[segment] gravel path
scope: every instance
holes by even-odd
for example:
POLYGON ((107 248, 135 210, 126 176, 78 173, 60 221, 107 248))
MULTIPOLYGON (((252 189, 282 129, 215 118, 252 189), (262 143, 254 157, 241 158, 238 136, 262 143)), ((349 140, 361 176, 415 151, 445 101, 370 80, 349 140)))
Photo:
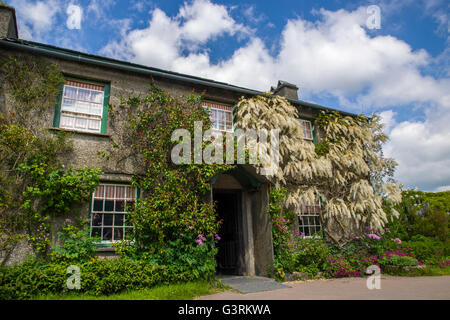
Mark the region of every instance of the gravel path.
POLYGON ((280 289, 269 291, 258 292, 243 294, 231 291, 223 292, 199 298, 198 300, 306 300, 332 300, 336 299, 349 300, 412 300, 416 299, 437 300, 450 300, 450 276, 410 277, 381 276, 381 288, 369 290, 366 284, 368 278, 347 278, 290 282, 286 282, 291 288, 280 289))

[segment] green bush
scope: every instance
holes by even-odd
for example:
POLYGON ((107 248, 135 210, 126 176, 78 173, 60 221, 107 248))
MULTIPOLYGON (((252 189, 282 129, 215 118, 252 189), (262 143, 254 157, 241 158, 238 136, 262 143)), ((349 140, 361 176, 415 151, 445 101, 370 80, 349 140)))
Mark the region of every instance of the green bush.
MULTIPOLYGON (((155 265, 143 260, 139 261, 134 261, 130 259, 114 259, 106 260, 97 258, 79 264, 81 279, 81 288, 77 291, 93 295, 106 295, 120 292, 127 289, 137 289, 148 288, 160 284, 191 281, 211 277, 210 273, 196 274, 189 272, 181 272, 177 269, 170 266, 155 265)), ((42 295, 54 293, 62 293, 68 291, 66 283, 70 275, 66 271, 70 264, 60 261, 43 262, 34 259, 25 261, 23 264, 10 267, 0 267, 0 300, 13 299, 28 299, 36 295, 42 295)))
POLYGON ((391 214, 387 227, 390 228, 395 235, 403 240, 411 240, 412 236, 421 235, 439 239, 442 241, 449 241, 450 237, 449 227, 450 223, 450 191, 440 192, 425 192, 414 190, 402 190, 402 202, 394 207, 400 214, 397 218, 391 214))
POLYGON ((437 264, 441 262, 446 257, 450 255, 450 241, 443 242, 436 239, 427 237, 421 235, 417 235, 412 237, 410 241, 405 241, 401 244, 405 247, 410 248, 414 256, 420 261, 426 264, 437 264))
POLYGON ((392 256, 386 256, 380 259, 378 259, 378 263, 382 266, 396 266, 401 267, 414 266, 418 266, 419 264, 417 260, 415 258, 408 256, 390 255, 392 256))
POLYGON ((53 259, 62 260, 68 262, 80 262, 87 261, 96 256, 97 246, 96 242, 100 242, 100 238, 91 238, 90 233, 88 228, 81 230, 71 224, 70 219, 66 219, 65 224, 62 229, 64 231, 58 233, 59 237, 64 243, 60 246, 54 246, 51 255, 53 259))
POLYGON ((318 239, 298 239, 295 243, 293 253, 292 253, 294 264, 295 271, 300 271, 300 266, 307 266, 312 265, 321 266, 326 260, 330 252, 329 248, 322 240, 318 239))

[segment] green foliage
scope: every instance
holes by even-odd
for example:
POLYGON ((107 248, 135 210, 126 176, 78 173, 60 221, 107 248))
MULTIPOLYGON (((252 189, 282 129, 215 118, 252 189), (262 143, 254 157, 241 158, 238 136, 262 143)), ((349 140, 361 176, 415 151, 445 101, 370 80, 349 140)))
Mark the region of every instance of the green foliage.
POLYGON ((58 260, 73 263, 85 262, 94 258, 97 250, 97 243, 102 239, 98 238, 94 238, 90 237, 89 227, 82 229, 77 227, 67 218, 61 232, 58 232, 59 239, 63 241, 62 246, 53 246, 51 255, 53 260, 58 260))
POLYGON ((24 234, 38 256, 46 259, 52 236, 51 223, 54 217, 65 215, 74 205, 86 202, 99 182, 98 175, 102 172, 92 169, 65 169, 59 158, 71 152, 72 146, 67 140, 69 134, 61 133, 53 134, 44 129, 41 120, 45 111, 54 107, 57 95, 64 78, 58 67, 39 59, 10 57, 0 59, 0 74, 4 82, 4 89, 10 103, 3 108, 4 112, 0 117, 0 247, 8 253, 21 238, 20 234, 24 234))
MULTIPOLYGON (((297 239, 294 243, 294 247, 292 253, 295 266, 308 266, 312 265, 317 266, 321 266, 327 259, 330 253, 329 246, 319 239, 297 239)), ((300 270, 295 269, 299 272, 300 270)))
POLYGON ((89 200, 90 196, 99 183, 99 178, 100 170, 86 168, 80 169, 75 169, 69 168, 66 170, 62 168, 54 170, 48 170, 48 164, 44 163, 30 165, 20 164, 19 170, 28 174, 33 180, 33 184, 27 188, 24 194, 27 199, 22 207, 27 209, 30 208, 30 199, 38 198, 44 203, 40 207, 40 212, 48 212, 54 217, 63 215, 69 212, 73 204, 77 204, 84 203, 89 200))
POLYGON ((420 261, 426 264, 431 264, 435 265, 444 260, 445 258, 450 256, 450 241, 443 242, 438 240, 438 239, 426 237, 421 235, 417 235, 412 237, 410 241, 404 241, 402 245, 411 249, 415 257, 420 261))
POLYGON ((398 217, 391 216, 388 226, 397 236, 403 240, 408 240, 417 235, 436 238, 442 241, 449 241, 450 237, 449 229, 450 219, 450 191, 433 193, 414 190, 402 190, 402 202, 394 207, 399 213, 398 217))
POLYGON ((378 260, 378 263, 382 266, 397 266, 401 267, 414 266, 419 266, 418 261, 414 258, 409 256, 405 256, 393 255, 391 256, 386 256, 378 260))
MULTIPOLYGON (((133 154, 137 157, 138 165, 146 170, 143 175, 135 176, 133 182, 142 192, 142 197, 135 207, 130 209, 129 217, 134 227, 133 244, 135 255, 153 255, 154 259, 167 260, 170 256, 184 266, 192 264, 191 260, 201 258, 200 265, 210 267, 213 260, 213 254, 200 253, 203 249, 195 248, 195 241, 188 242, 189 237, 202 235, 211 240, 217 233, 219 225, 214 212, 214 208, 205 198, 210 189, 210 180, 216 175, 233 167, 231 165, 211 164, 193 164, 189 163, 177 165, 172 162, 171 155, 172 148, 181 141, 172 141, 172 133, 178 129, 187 129, 192 137, 194 136, 194 122, 199 121, 203 123, 203 131, 212 127, 208 111, 201 106, 201 97, 193 95, 177 98, 152 86, 148 95, 141 97, 135 96, 122 100, 117 112, 126 112, 128 120, 122 140, 114 142, 113 149, 120 149, 120 144, 130 146, 133 154), (185 238, 180 240, 180 234, 185 234, 185 238), (206 264, 205 260, 212 260, 206 264)), ((203 150, 207 146, 206 142, 201 146, 203 150)))
POLYGON ((169 241, 164 245, 157 246, 154 251, 147 251, 137 250, 136 246, 131 245, 125 241, 114 244, 120 257, 137 261, 142 259, 147 261, 151 264, 166 265, 179 274, 186 273, 192 274, 197 277, 201 277, 205 279, 210 279, 215 275, 216 265, 215 257, 218 249, 214 246, 216 238, 207 239, 201 234, 196 235, 193 231, 184 234, 180 234, 177 240, 169 241))
POLYGON ((274 266, 275 276, 280 279, 284 278, 286 272, 288 272, 293 269, 294 262, 291 255, 291 248, 293 241, 293 236, 290 231, 291 221, 285 214, 284 205, 286 194, 286 190, 274 188, 270 192, 270 199, 268 213, 270 215, 272 223, 272 234, 274 253, 274 266))
MULTIPOLYGON (((77 264, 80 268, 81 287, 77 292, 98 296, 117 293, 127 290, 149 288, 159 284, 193 281, 203 279, 203 275, 196 275, 186 272, 180 273, 170 266, 163 266, 151 264, 145 260, 136 261, 129 259, 115 259, 107 260, 96 258, 89 261, 77 264)), ((28 299, 37 295, 56 294, 63 293, 68 291, 66 283, 70 275, 66 273, 69 263, 58 261, 47 262, 33 259, 27 261, 22 264, 11 267, 0 267, 0 300, 13 299, 28 299)))
POLYGON ((287 273, 298 272, 302 272, 307 273, 313 276, 319 272, 321 266, 325 261, 329 253, 329 248, 321 239, 305 239, 301 238, 298 232, 293 231, 293 220, 295 216, 293 213, 284 209, 284 202, 286 194, 286 190, 273 188, 270 193, 270 200, 268 213, 271 217, 272 221, 272 229, 274 253, 274 263, 273 270, 269 270, 277 280, 283 280, 287 273))
POLYGON ((14 99, 16 103, 15 115, 24 119, 31 112, 43 110, 54 107, 54 102, 59 91, 59 87, 64 81, 64 77, 58 68, 54 65, 48 63, 41 59, 20 57, 20 61, 17 57, 10 57, 8 58, 2 58, 0 62, 1 73, 8 88, 8 92, 14 99))

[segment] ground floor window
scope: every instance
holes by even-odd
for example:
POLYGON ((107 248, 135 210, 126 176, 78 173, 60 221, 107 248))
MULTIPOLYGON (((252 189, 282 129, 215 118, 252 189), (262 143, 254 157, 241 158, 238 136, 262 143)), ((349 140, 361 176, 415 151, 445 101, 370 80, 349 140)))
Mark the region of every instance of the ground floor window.
POLYGON ((320 212, 321 208, 319 198, 315 203, 311 205, 304 205, 302 206, 300 215, 298 215, 299 231, 302 236, 307 237, 311 237, 317 234, 322 228, 320 220, 320 212))
POLYGON ((92 199, 90 216, 91 236, 101 238, 103 243, 110 243, 124 239, 133 232, 133 227, 127 218, 126 208, 134 205, 137 197, 137 188, 128 185, 110 184, 100 184, 93 193, 92 199))

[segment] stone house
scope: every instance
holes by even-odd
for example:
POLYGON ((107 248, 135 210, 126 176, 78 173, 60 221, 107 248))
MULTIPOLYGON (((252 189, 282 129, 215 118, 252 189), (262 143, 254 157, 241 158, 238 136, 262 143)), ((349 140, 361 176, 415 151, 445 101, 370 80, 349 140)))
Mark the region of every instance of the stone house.
MULTIPOLYGON (((111 140, 120 135, 120 126, 108 117, 108 106, 116 103, 119 95, 148 92, 151 77, 157 87, 174 95, 182 95, 194 92, 204 94, 205 105, 210 106, 214 129, 222 131, 233 130, 232 107, 241 97, 262 94, 258 91, 211 80, 74 51, 45 44, 22 40, 18 36, 15 12, 13 8, 0 4, 0 54, 8 56, 42 58, 57 65, 63 73, 66 79, 60 98, 56 103, 56 107, 38 121, 43 129, 54 131, 62 130, 73 133, 74 156, 63 160, 66 164, 78 168, 87 166, 101 169, 104 173, 101 177, 101 184, 93 194, 91 202, 80 210, 91 220, 91 234, 102 237, 103 241, 99 248, 99 255, 108 256, 114 255, 114 249, 109 246, 112 242, 122 239, 132 226, 126 226, 124 205, 139 198, 139 191, 129 185, 132 177, 140 171, 132 162, 113 158, 107 161, 98 156, 98 150, 108 150, 111 140)), ((250 166, 240 165, 237 169, 223 174, 212 181, 211 199, 218 202, 218 213, 224 220, 221 232, 222 240, 219 245, 218 266, 220 272, 247 275, 265 275, 273 262, 273 252, 271 222, 267 213, 269 197, 269 183, 264 177, 257 175, 250 166)), ((277 86, 272 88, 273 94, 284 96, 299 109, 299 117, 303 127, 304 137, 313 143, 320 140, 320 133, 314 129, 314 117, 319 111, 332 109, 299 100, 297 86, 279 80, 277 86)), ((298 228, 308 236, 321 229, 317 213, 321 206, 317 203, 305 207, 298 220, 298 228)), ((25 242, 21 242, 11 256, 0 258, 4 264, 12 264, 23 259, 29 251, 25 242)), ((0 110, 6 107, 1 105, 8 103, 1 91, 0 102, 0 110)))

